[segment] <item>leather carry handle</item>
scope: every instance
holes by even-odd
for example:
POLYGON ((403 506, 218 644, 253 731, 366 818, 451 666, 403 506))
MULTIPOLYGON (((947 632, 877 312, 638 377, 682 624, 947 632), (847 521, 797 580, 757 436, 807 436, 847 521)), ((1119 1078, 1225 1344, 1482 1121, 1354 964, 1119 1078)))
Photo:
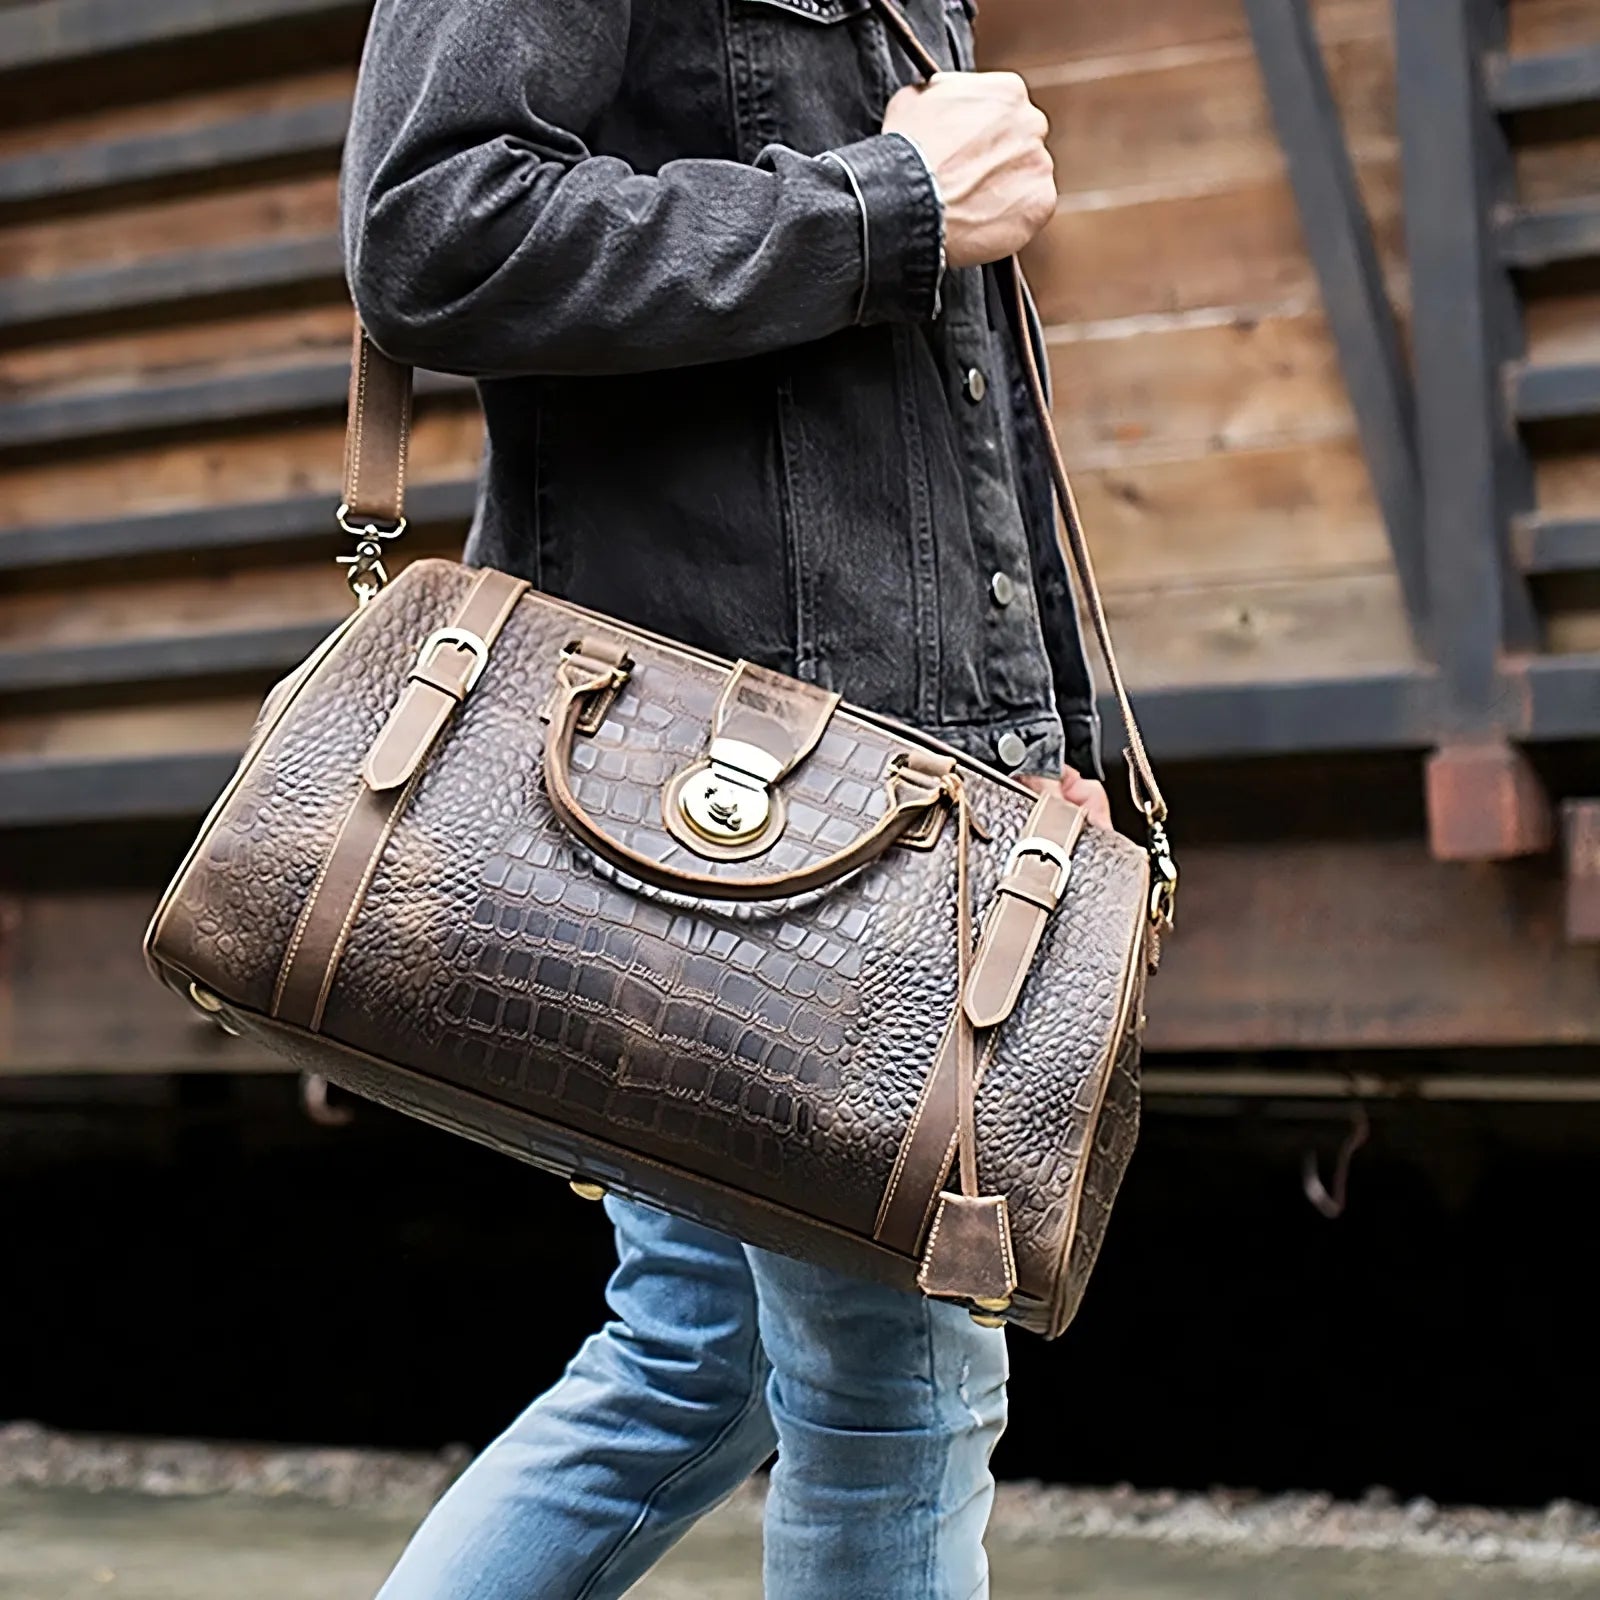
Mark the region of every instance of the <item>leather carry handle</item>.
POLYGON ((571 778, 571 751, 587 706, 594 697, 615 693, 627 671, 582 647, 564 654, 547 712, 549 720, 543 761, 545 790, 553 811, 570 833, 597 856, 649 886, 686 896, 734 901, 768 901, 788 899, 819 890, 868 865, 926 823, 949 796, 954 762, 929 756, 916 766, 917 755, 891 773, 887 781, 889 804, 883 816, 842 849, 807 866, 790 871, 750 875, 708 875, 668 866, 636 851, 607 832, 584 808, 574 793, 571 778))
MULTIPOLYGON (((357 323, 353 356, 341 525, 358 540, 356 554, 345 559, 352 587, 361 598, 369 598, 383 582, 382 543, 403 533, 406 459, 411 417, 412 371, 383 355, 357 323)), ((1076 575, 1128 739, 1129 777, 1134 799, 1165 851, 1163 825, 1168 813, 1118 661, 1082 522, 1055 430, 1038 353, 1033 341, 1031 307, 1021 267, 1014 256, 996 266, 1010 288, 1017 322, 1017 338, 1030 398, 1044 439, 1061 518, 1057 531, 1064 557, 1076 575)), ((870 0, 883 23, 925 78, 945 70, 923 43, 896 0, 870 0)))

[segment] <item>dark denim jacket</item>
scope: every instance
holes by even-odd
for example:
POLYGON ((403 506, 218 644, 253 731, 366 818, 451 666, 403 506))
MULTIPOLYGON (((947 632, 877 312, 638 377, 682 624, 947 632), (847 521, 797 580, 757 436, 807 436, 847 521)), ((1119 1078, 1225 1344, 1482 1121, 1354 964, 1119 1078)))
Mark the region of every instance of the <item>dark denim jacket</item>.
MULTIPOLYGON (((483 494, 467 557, 523 574, 548 591, 693 644, 816 680, 1006 767, 1098 769, 1092 697, 1069 590, 1057 552, 1034 422, 1023 410, 1011 328, 987 272, 941 272, 942 216, 935 188, 914 146, 878 132, 887 99, 912 73, 864 0, 377 0, 343 175, 346 246, 353 295, 376 343, 399 360, 478 378, 489 428, 483 494)), ((953 65, 971 64, 971 22, 960 0, 910 0, 921 36, 953 65)))

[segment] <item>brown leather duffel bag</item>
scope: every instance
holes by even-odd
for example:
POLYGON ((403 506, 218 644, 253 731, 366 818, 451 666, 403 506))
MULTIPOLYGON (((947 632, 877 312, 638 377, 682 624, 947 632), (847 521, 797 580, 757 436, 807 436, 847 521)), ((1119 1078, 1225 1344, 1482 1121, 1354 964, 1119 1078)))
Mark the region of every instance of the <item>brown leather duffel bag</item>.
MULTIPOLYGON (((1031 346, 1025 364, 1050 447, 1071 557, 1128 727, 1134 793, 1152 831, 1148 850, 902 726, 749 663, 729 664, 542 595, 507 575, 429 559, 384 583, 382 541, 401 531, 411 380, 357 332, 343 522, 359 539, 349 576, 363 604, 269 699, 243 759, 158 908, 146 944, 153 972, 231 1030, 262 1042, 308 1072, 569 1177, 582 1194, 612 1187, 769 1247, 965 1303, 978 1315, 1056 1336, 1073 1317, 1136 1135, 1142 994, 1176 885, 1161 798, 1127 702, 1031 346)), ((1019 326, 1028 326, 1022 277, 1011 267, 1019 326)))

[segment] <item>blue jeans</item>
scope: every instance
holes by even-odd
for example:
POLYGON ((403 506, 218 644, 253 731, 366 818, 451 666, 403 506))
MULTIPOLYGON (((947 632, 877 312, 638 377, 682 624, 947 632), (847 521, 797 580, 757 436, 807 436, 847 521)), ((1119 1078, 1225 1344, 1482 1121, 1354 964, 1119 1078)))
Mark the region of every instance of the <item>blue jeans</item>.
POLYGON ((624 1594, 704 1513, 726 1498, 777 1449, 765 1514, 764 1576, 766 1600, 983 1600, 989 1590, 982 1539, 994 1495, 988 1460, 1005 1421, 1005 1335, 977 1327, 963 1310, 772 1255, 642 1205, 608 1199, 620 1260, 607 1292, 614 1319, 582 1347, 562 1378, 473 1463, 423 1522, 378 1600, 607 1600, 624 1594))

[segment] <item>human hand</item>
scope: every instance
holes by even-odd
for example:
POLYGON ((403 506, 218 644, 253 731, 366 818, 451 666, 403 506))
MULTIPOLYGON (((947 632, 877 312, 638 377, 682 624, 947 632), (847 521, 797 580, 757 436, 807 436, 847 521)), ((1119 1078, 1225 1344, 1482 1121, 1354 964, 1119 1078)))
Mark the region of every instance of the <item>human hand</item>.
POLYGON ((1109 829, 1112 825, 1108 795, 1104 783, 1083 776, 1071 767, 1065 767, 1060 780, 1054 780, 1038 776, 1024 776, 1023 781, 1037 792, 1043 793, 1053 786, 1057 786, 1066 801, 1085 809, 1089 823, 1109 829))
POLYGON ((953 72, 935 74, 926 85, 903 88, 888 103, 882 131, 902 133, 918 145, 929 164, 944 200, 946 257, 949 267, 981 265, 1003 259, 1024 247, 1052 217, 1056 202, 1053 162, 1045 143, 1049 122, 1031 101, 1023 78, 1010 72, 953 72))

